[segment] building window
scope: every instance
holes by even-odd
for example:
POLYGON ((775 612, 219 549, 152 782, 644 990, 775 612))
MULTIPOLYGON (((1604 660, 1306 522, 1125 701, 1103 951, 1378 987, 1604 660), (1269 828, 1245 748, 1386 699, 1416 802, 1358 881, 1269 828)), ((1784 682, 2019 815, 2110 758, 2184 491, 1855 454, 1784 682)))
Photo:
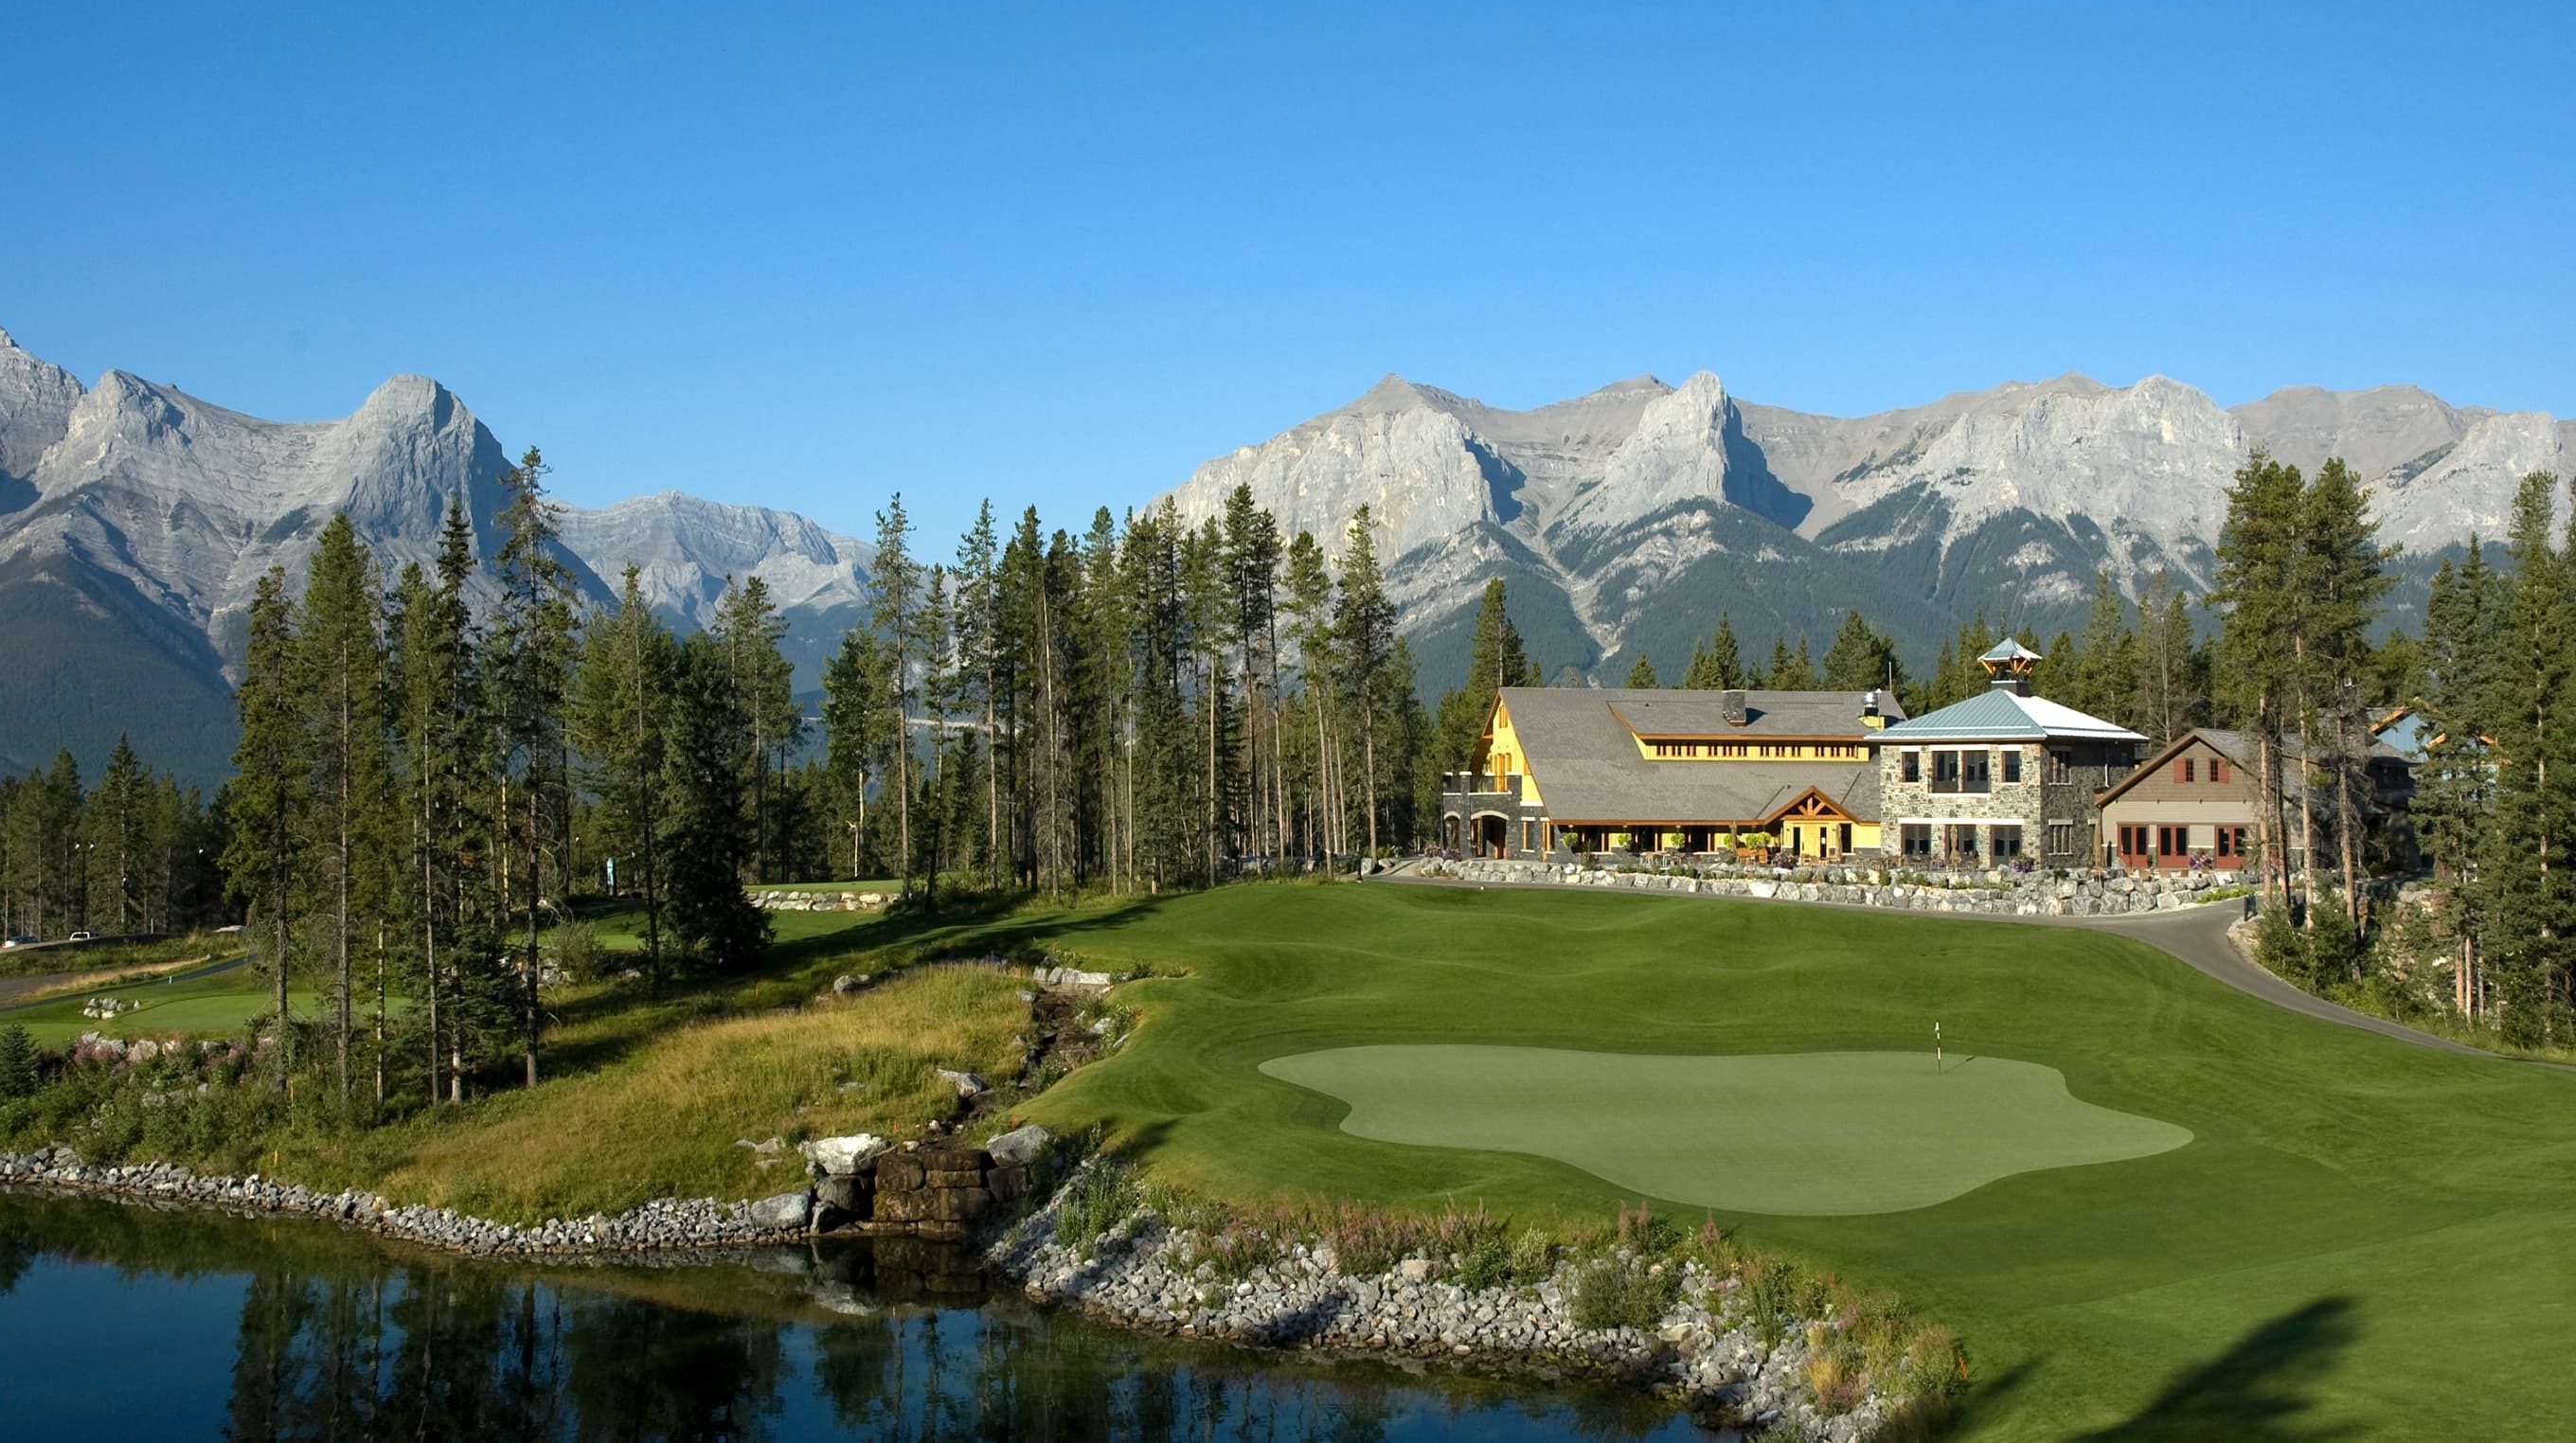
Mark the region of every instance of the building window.
POLYGON ((1906 824, 1900 827, 1900 840, 1901 854, 1906 858, 1924 859, 1929 858, 1932 851, 1933 837, 1932 827, 1927 824, 1906 824))
POLYGON ((1985 793, 1991 790, 1991 753, 1984 749, 1959 753, 1961 764, 1960 791, 1972 793, 1985 793))
POLYGON ((2209 769, 2209 782, 2223 784, 2229 781, 2229 765, 2225 759, 2212 758, 2209 769))
POLYGON ((1936 751, 1931 753, 1932 767, 1931 790, 1937 793, 1953 793, 1960 790, 1960 753, 1953 751, 1936 751))
POLYGON ((2187 784, 2195 781, 2195 759, 2187 757, 2177 760, 2175 777, 2178 782, 2187 784))
POLYGON ((1963 824, 1951 824, 1943 827, 1943 850, 1946 856, 1965 863, 1973 863, 1978 859, 1979 851, 1976 826, 1963 824))
POLYGON ((2187 855, 2187 828, 2176 826, 2160 826, 2156 828, 2157 834, 2157 854, 2161 857, 2177 857, 2187 855))
POLYGON ((2022 827, 2016 824, 1999 824, 1990 828, 1990 844, 1992 859, 2001 862, 2020 857, 2022 853, 2022 827))
POLYGON ((2019 748, 2007 748, 2002 754, 2002 780, 2007 783, 2019 783, 2022 778, 2022 755, 2019 748))
POLYGON ((2065 749, 2052 749, 2048 752, 2047 767, 2047 781, 2058 784, 2071 783, 2073 767, 2070 755, 2065 749))
POLYGON ((2074 851, 2074 828, 2072 822, 2049 822, 2046 828, 2046 849, 2048 854, 2054 856, 2068 855, 2074 851))
POLYGON ((1848 823, 1841 823, 1838 830, 1838 852, 1847 856, 1852 850, 1852 825, 1848 823))
POLYGON ((1921 760, 1919 751, 1906 750, 1900 753, 1900 772, 1901 780, 1908 783, 1919 783, 1921 779, 1921 760))

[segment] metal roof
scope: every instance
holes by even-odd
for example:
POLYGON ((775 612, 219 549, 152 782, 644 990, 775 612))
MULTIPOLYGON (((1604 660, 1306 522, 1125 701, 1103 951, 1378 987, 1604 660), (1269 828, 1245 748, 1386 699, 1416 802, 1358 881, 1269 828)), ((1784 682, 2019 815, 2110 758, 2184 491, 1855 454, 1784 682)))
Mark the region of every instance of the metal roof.
POLYGON ((1988 741, 2064 739, 2143 742, 2145 738, 2132 730, 2042 698, 2024 696, 2006 686, 1995 686, 1973 697, 1888 728, 1879 734, 1883 742, 1988 741))

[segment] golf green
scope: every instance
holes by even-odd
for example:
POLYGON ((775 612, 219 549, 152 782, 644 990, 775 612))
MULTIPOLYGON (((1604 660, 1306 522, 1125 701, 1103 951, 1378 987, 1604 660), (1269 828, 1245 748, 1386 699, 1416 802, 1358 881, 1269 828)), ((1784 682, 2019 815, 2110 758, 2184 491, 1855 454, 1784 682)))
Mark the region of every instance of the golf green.
POLYGON ((1747 1213, 1820 1216, 1880 1213, 1932 1206, 2016 1173, 2146 1157, 2179 1147, 2193 1139, 2188 1129, 2076 1100, 2054 1067, 1994 1057, 1952 1058, 1937 1068, 1929 1052, 1850 1051, 1720 1056, 1644 1055, 1512 1046, 1372 1045, 1309 1052, 1263 1062, 1261 1072, 1349 1103, 1342 1131, 1383 1142, 1524 1153, 1554 1159, 1641 1194, 1747 1213))

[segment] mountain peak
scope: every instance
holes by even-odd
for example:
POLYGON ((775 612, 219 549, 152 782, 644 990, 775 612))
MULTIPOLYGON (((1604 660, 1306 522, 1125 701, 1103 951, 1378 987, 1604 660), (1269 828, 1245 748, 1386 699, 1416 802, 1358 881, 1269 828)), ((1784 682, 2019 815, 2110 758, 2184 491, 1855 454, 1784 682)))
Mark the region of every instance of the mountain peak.
POLYGON ((1384 375, 1368 390, 1342 409, 1361 414, 1377 414, 1401 411, 1423 404, 1426 399, 1422 388, 1390 371, 1384 375))
POLYGON ((13 350, 20 349, 5 328, 0 328, 0 350, 13 350))

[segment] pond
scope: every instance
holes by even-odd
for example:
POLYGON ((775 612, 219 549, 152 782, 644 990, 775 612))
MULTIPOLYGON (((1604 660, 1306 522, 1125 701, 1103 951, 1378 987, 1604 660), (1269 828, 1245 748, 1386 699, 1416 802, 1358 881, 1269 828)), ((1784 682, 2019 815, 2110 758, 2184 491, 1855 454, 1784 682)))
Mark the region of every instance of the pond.
POLYGON ((1364 1363, 1326 1363, 1110 1330, 988 1291, 957 1252, 905 1241, 743 1251, 719 1259, 541 1266, 476 1262, 390 1245, 330 1226, 0 1191, 0 1431, 21 1438, 88 1436, 279 1439, 960 1439, 1707 1439, 1668 1404, 1641 1391, 1492 1381, 1364 1363))

